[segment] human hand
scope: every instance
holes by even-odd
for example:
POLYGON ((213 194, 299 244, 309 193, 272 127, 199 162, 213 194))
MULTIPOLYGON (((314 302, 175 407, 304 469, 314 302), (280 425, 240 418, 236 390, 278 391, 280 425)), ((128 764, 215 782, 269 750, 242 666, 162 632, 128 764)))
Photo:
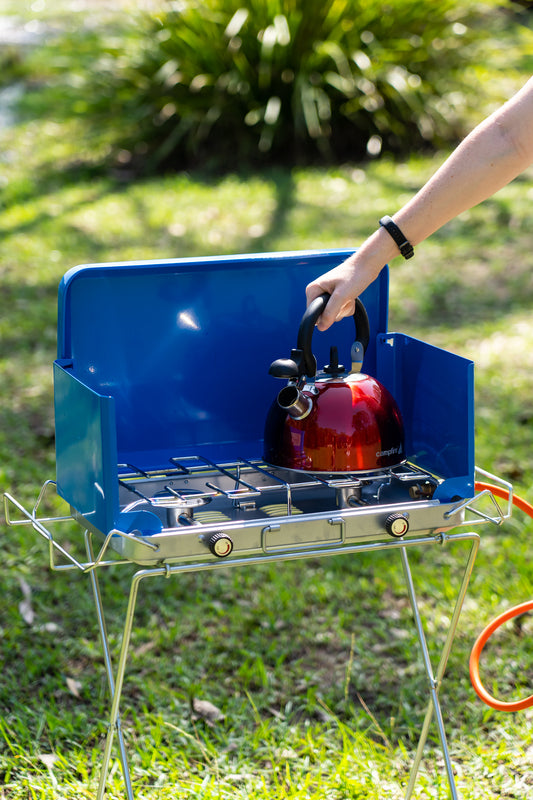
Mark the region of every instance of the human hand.
POLYGON ((355 309, 355 300, 375 277, 379 272, 382 266, 376 267, 374 262, 366 263, 359 251, 336 267, 320 276, 306 286, 307 304, 326 291, 331 296, 317 323, 317 328, 322 331, 326 330, 335 322, 347 316, 353 316, 355 309))
POLYGON ((326 330, 335 322, 346 316, 352 316, 355 310, 355 297, 351 296, 346 284, 349 283, 349 269, 344 268, 345 264, 341 264, 313 281, 306 288, 307 306, 316 298, 326 292, 330 297, 326 306, 317 323, 317 328, 322 331, 326 330))

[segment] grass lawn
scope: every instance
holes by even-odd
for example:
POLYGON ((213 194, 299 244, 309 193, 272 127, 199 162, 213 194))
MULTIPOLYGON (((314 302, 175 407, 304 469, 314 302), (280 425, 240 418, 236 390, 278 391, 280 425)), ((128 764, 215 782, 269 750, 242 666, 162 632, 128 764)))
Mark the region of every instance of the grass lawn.
MULTIPOLYGON (((178 784, 182 797, 399 797, 424 710, 424 686, 398 562, 380 555, 184 577, 143 590, 124 695, 125 725, 139 797, 175 797, 178 784), (207 698, 223 711, 225 718, 212 728, 189 714, 191 697, 207 698)), ((377 162, 364 168, 278 172, 210 179, 196 174, 128 184, 109 177, 92 177, 70 163, 75 132, 33 122, 3 134, 4 190, 0 260, 2 277, 0 473, 2 487, 31 502, 41 481, 54 475, 51 363, 54 358, 57 284, 67 267, 83 262, 354 245, 373 228, 376 219, 419 185, 441 159, 416 159, 403 166, 377 162)), ((479 464, 516 482, 517 491, 528 494, 533 472, 531 417, 532 344, 529 209, 533 180, 528 174, 483 207, 472 212, 421 247, 412 263, 394 265, 391 286, 391 329, 401 329, 473 358, 477 363, 477 459, 479 464)), ((43 545, 28 533, 3 527, 5 601, 0 612, 0 648, 3 655, 1 768, 6 798, 89 796, 96 779, 107 710, 104 675, 86 576, 49 574, 43 545), (29 586, 34 617, 29 625, 19 607, 29 586)), ((531 714, 504 716, 483 708, 469 686, 466 659, 476 634, 492 615, 529 597, 533 577, 528 542, 533 527, 518 514, 501 529, 484 529, 482 547, 442 696, 459 784, 465 798, 526 798, 531 788, 531 714)), ((501 638, 488 673, 495 693, 524 694, 531 676, 530 621, 501 638)), ((417 565, 420 596, 432 628, 445 625, 461 555, 450 550, 417 565)), ((439 761, 430 751, 416 797, 446 796, 439 761)), ((120 619, 127 579, 116 572, 103 577, 113 619, 120 619)), ((122 797, 120 771, 116 765, 109 797, 122 797)))
MULTIPOLYGON (((188 575, 142 587, 123 697, 123 720, 137 798, 306 798, 331 800, 401 798, 426 706, 425 684, 398 558, 375 554, 188 575), (224 715, 212 725, 190 710, 193 698, 211 701, 224 715)), ((31 504, 43 480, 55 477, 51 366, 55 353, 57 286, 64 272, 78 263, 315 248, 357 246, 384 213, 391 213, 428 177, 445 155, 330 169, 274 170, 214 178, 198 173, 135 181, 89 169, 92 155, 80 149, 81 135, 75 124, 34 119, 0 131, 0 381, 0 488, 31 504)), ((458 219, 417 249, 416 259, 392 266, 390 325, 476 361, 476 451, 479 465, 514 482, 517 493, 533 499, 533 289, 530 221, 533 179, 531 170, 488 202, 458 219)), ((3 559, 0 616, 0 799, 94 798, 108 711, 107 689, 87 576, 48 571, 45 544, 25 528, 9 528, 0 520, 3 559)), ((482 526, 482 544, 441 696, 458 786, 464 800, 501 798, 524 800, 533 794, 532 710, 506 716, 483 706, 470 687, 467 664, 472 643, 489 618, 532 596, 531 524, 519 511, 503 527, 482 526)), ((458 547, 411 555, 422 611, 427 621, 434 660, 446 629, 465 551, 458 547)), ((508 699, 531 693, 533 623, 527 618, 503 631, 483 664, 488 689, 508 699)), ((110 617, 109 635, 117 645, 129 576, 126 570, 107 570, 101 580, 110 617)), ((433 727, 415 798, 446 797, 446 781, 433 727)), ((107 798, 123 798, 120 766, 114 756, 107 798)), ((67 523, 66 536, 74 546, 82 532, 67 523)))

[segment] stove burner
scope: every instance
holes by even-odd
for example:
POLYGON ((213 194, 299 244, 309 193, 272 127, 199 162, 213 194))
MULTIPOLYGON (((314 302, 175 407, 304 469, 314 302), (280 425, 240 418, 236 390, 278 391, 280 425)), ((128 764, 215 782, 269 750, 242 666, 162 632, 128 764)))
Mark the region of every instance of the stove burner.
POLYGON ((181 525, 197 524, 193 517, 193 511, 210 503, 212 497, 196 490, 183 490, 178 493, 169 486, 165 486, 165 488, 150 497, 144 496, 139 492, 140 498, 127 506, 124 510, 128 511, 137 510, 143 507, 147 510, 162 509, 166 510, 165 520, 166 526, 172 528, 181 525))
POLYGON ((193 514, 194 510, 205 505, 211 501, 211 497, 194 490, 183 490, 178 493, 169 486, 166 486, 164 490, 156 493, 150 500, 151 505, 157 507, 166 509, 166 523, 168 527, 176 527, 180 525, 195 524, 193 514))
POLYGON ((186 490, 179 493, 167 486, 168 493, 164 491, 157 493, 150 501, 155 505, 167 509, 167 526, 174 527, 181 525, 199 524, 194 520, 193 513, 194 510, 205 505, 210 502, 212 498, 204 495, 200 492, 192 490, 186 490))
POLYGON ((347 508, 362 505, 361 494, 362 496, 361 483, 352 482, 346 486, 339 486, 335 488, 336 500, 338 508, 347 508))

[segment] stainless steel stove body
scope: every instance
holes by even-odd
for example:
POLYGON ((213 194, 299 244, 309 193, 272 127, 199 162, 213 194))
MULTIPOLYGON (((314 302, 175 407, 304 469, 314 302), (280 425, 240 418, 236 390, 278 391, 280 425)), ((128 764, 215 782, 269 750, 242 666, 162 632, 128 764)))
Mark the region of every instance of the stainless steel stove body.
MULTIPOLYGON (((363 295, 372 333, 363 368, 390 389, 400 408, 406 429, 406 466, 377 475, 309 475, 275 469, 261 462, 264 419, 279 387, 267 371, 274 354, 290 350, 304 305, 304 287, 311 278, 341 262, 347 251, 258 255, 163 262, 90 265, 76 268, 65 275, 59 291, 58 358, 55 364, 55 406, 58 491, 84 526, 110 538, 110 546, 125 557, 142 564, 239 557, 259 553, 371 540, 387 531, 394 537, 447 529, 461 523, 460 501, 474 497, 473 362, 405 335, 387 331, 388 277, 386 268, 363 295), (202 505, 182 499, 192 491, 201 496, 202 505)), ((326 361, 332 341, 350 351, 354 322, 346 319, 324 334, 315 333, 314 344, 319 362, 326 361)))
POLYGON ((111 542, 114 549, 123 557, 138 563, 198 561, 252 557, 308 548, 325 548, 379 540, 386 533, 395 538, 445 531, 463 521, 463 510, 457 510, 458 503, 446 503, 432 499, 438 484, 432 476, 407 465, 375 474, 333 475, 298 473, 273 467, 258 461, 239 460, 217 465, 193 457, 175 461, 168 469, 142 474, 130 467, 119 475, 119 501, 125 515, 139 515, 139 529, 132 529, 128 535, 114 534, 111 542))

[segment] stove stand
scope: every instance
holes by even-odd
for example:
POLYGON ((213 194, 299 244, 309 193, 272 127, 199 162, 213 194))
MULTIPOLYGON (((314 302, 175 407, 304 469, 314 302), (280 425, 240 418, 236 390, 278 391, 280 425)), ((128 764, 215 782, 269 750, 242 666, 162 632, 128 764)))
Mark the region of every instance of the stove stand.
MULTIPOLYGON (((181 563, 162 563, 157 561, 157 546, 147 537, 136 537, 136 547, 142 547, 147 555, 152 557, 151 565, 136 571, 132 576, 117 663, 114 667, 108 635, 98 571, 105 566, 132 564, 131 560, 117 554, 117 542, 131 537, 116 530, 104 537, 96 553, 94 531, 85 529, 86 562, 78 558, 59 543, 51 529, 59 523, 73 519, 71 515, 49 517, 40 515, 46 495, 56 484, 47 480, 33 509, 28 510, 11 495, 4 494, 5 516, 9 525, 29 525, 48 542, 50 568, 56 571, 79 570, 89 575, 101 639, 111 702, 109 724, 96 800, 103 800, 115 736, 122 766, 126 797, 130 800, 134 797, 119 709, 138 594, 141 583, 150 578, 169 578, 185 572, 210 570, 279 561, 378 551, 398 551, 401 562, 428 685, 429 701, 404 800, 412 796, 431 723, 435 719, 452 800, 459 798, 457 791, 439 698, 439 694, 480 542, 479 534, 472 531, 427 531, 425 535, 395 537, 387 534, 362 540, 342 538, 336 543, 316 543, 302 547, 297 543, 282 549, 267 549, 251 554, 215 557, 206 550, 204 559, 182 559, 181 563), (441 546, 463 542, 470 544, 451 619, 437 668, 431 664, 425 631, 419 609, 408 553, 411 548, 441 546)), ((472 498, 458 503, 454 509, 445 513, 453 520, 460 511, 463 517, 458 527, 489 521, 499 525, 512 514, 512 485, 478 468, 477 472, 509 491, 509 501, 503 511, 489 489, 481 491, 472 498), (494 515, 486 512, 487 500, 480 502, 484 496, 494 509, 494 515), (465 515, 474 517, 466 521, 465 515)), ((209 508, 208 498, 214 503, 214 497, 199 497, 201 492, 172 495, 176 502, 169 504, 167 489, 161 502, 161 489, 159 485, 152 497, 154 505, 165 509, 173 526, 184 514, 188 521, 177 523, 188 529, 198 525, 191 516, 195 508, 209 508)), ((139 474, 129 471, 125 483, 134 482, 126 490, 128 495, 140 493, 131 503, 146 503, 146 497, 139 487, 139 474)), ((255 492, 254 486, 237 483, 232 501, 255 492)), ((360 502, 363 492, 356 491, 357 500, 348 502, 343 494, 339 514, 350 514, 351 502, 360 502)), ((160 478, 144 474, 140 479, 158 484, 160 478)), ((219 494, 220 486, 212 483, 211 493, 219 494)), ((346 489, 346 480, 341 479, 342 490, 346 489)), ((341 515, 338 524, 346 528, 341 515)), ((236 476, 230 473, 232 483, 236 476)))

